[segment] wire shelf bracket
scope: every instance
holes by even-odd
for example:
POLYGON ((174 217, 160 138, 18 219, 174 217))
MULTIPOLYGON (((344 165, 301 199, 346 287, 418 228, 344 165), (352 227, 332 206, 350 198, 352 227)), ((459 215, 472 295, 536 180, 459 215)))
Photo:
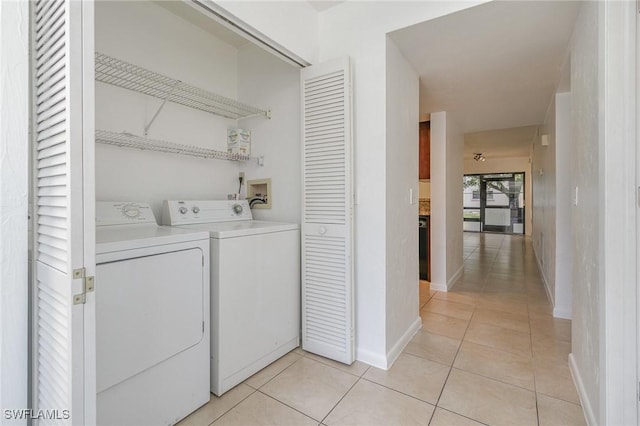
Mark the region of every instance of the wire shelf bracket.
POLYGON ((271 111, 257 108, 223 96, 201 89, 183 82, 101 53, 95 52, 95 80, 141 93, 164 100, 159 109, 146 127, 146 132, 166 103, 168 101, 231 119, 240 119, 258 116, 263 116, 271 119, 271 111))
POLYGON ((227 160, 234 161, 254 161, 261 166, 264 164, 264 156, 254 157, 244 155, 236 154, 190 145, 180 144, 161 140, 142 137, 126 132, 120 133, 103 130, 96 130, 95 135, 95 142, 120 147, 185 155, 202 158, 227 160))

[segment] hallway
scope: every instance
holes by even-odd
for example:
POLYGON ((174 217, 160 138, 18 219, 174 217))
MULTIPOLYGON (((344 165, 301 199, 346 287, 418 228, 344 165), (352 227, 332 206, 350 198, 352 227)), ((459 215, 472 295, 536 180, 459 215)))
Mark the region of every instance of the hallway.
POLYGON ((464 233, 464 274, 450 293, 431 292, 426 283, 421 283, 420 304, 423 327, 409 344, 390 370, 385 371, 356 362, 349 367, 297 349, 250 378, 220 398, 213 396, 209 403, 183 421, 181 425, 252 425, 317 424, 386 425, 391 424, 424 425, 584 425, 583 415, 567 364, 571 333, 570 321, 553 318, 537 268, 530 241, 524 237, 493 234, 464 233))

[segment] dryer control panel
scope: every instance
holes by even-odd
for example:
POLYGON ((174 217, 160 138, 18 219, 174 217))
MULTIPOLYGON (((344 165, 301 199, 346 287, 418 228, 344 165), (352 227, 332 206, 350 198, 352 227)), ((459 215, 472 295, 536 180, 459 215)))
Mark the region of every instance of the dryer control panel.
POLYGON ((157 225, 157 222, 149 204, 145 203, 122 201, 96 201, 96 226, 120 225, 135 224, 141 224, 148 223, 157 225))
POLYGON ((248 200, 165 200, 163 203, 162 220, 162 225, 179 225, 205 223, 249 220, 253 219, 248 200))

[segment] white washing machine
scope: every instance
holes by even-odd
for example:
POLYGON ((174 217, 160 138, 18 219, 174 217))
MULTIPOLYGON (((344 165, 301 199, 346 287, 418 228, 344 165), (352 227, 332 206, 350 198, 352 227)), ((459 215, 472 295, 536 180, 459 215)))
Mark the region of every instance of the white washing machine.
POLYGON ((96 208, 96 319, 97 423, 103 425, 169 425, 175 423, 209 401, 209 350, 210 346, 209 303, 209 233, 159 226, 148 204, 124 202, 98 202, 96 208))
POLYGON ((165 201, 163 207, 163 223, 191 230, 206 230, 210 233, 211 266, 211 389, 214 394, 220 395, 295 348, 299 346, 300 324, 300 233, 298 224, 280 223, 254 220, 247 201, 210 200, 206 201, 165 201))

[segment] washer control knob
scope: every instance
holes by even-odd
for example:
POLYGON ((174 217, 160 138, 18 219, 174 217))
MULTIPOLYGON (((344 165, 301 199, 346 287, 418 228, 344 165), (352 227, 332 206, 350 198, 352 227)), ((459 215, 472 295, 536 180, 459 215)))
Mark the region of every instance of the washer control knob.
POLYGON ((240 204, 234 204, 232 208, 234 213, 237 215, 240 215, 243 211, 243 206, 240 204))
POLYGON ((123 214, 127 217, 130 218, 135 218, 139 216, 140 212, 139 208, 135 205, 131 204, 126 204, 122 209, 123 214))
POLYGON ((324 226, 320 226, 319 230, 318 231, 319 234, 321 235, 325 235, 327 231, 327 228, 324 226))
POLYGON ((194 206, 192 209, 192 211, 194 214, 198 214, 200 212, 200 208, 198 206, 194 206))
POLYGON ((179 208, 179 212, 184 215, 185 214, 189 211, 188 210, 186 207, 183 206, 179 208))

